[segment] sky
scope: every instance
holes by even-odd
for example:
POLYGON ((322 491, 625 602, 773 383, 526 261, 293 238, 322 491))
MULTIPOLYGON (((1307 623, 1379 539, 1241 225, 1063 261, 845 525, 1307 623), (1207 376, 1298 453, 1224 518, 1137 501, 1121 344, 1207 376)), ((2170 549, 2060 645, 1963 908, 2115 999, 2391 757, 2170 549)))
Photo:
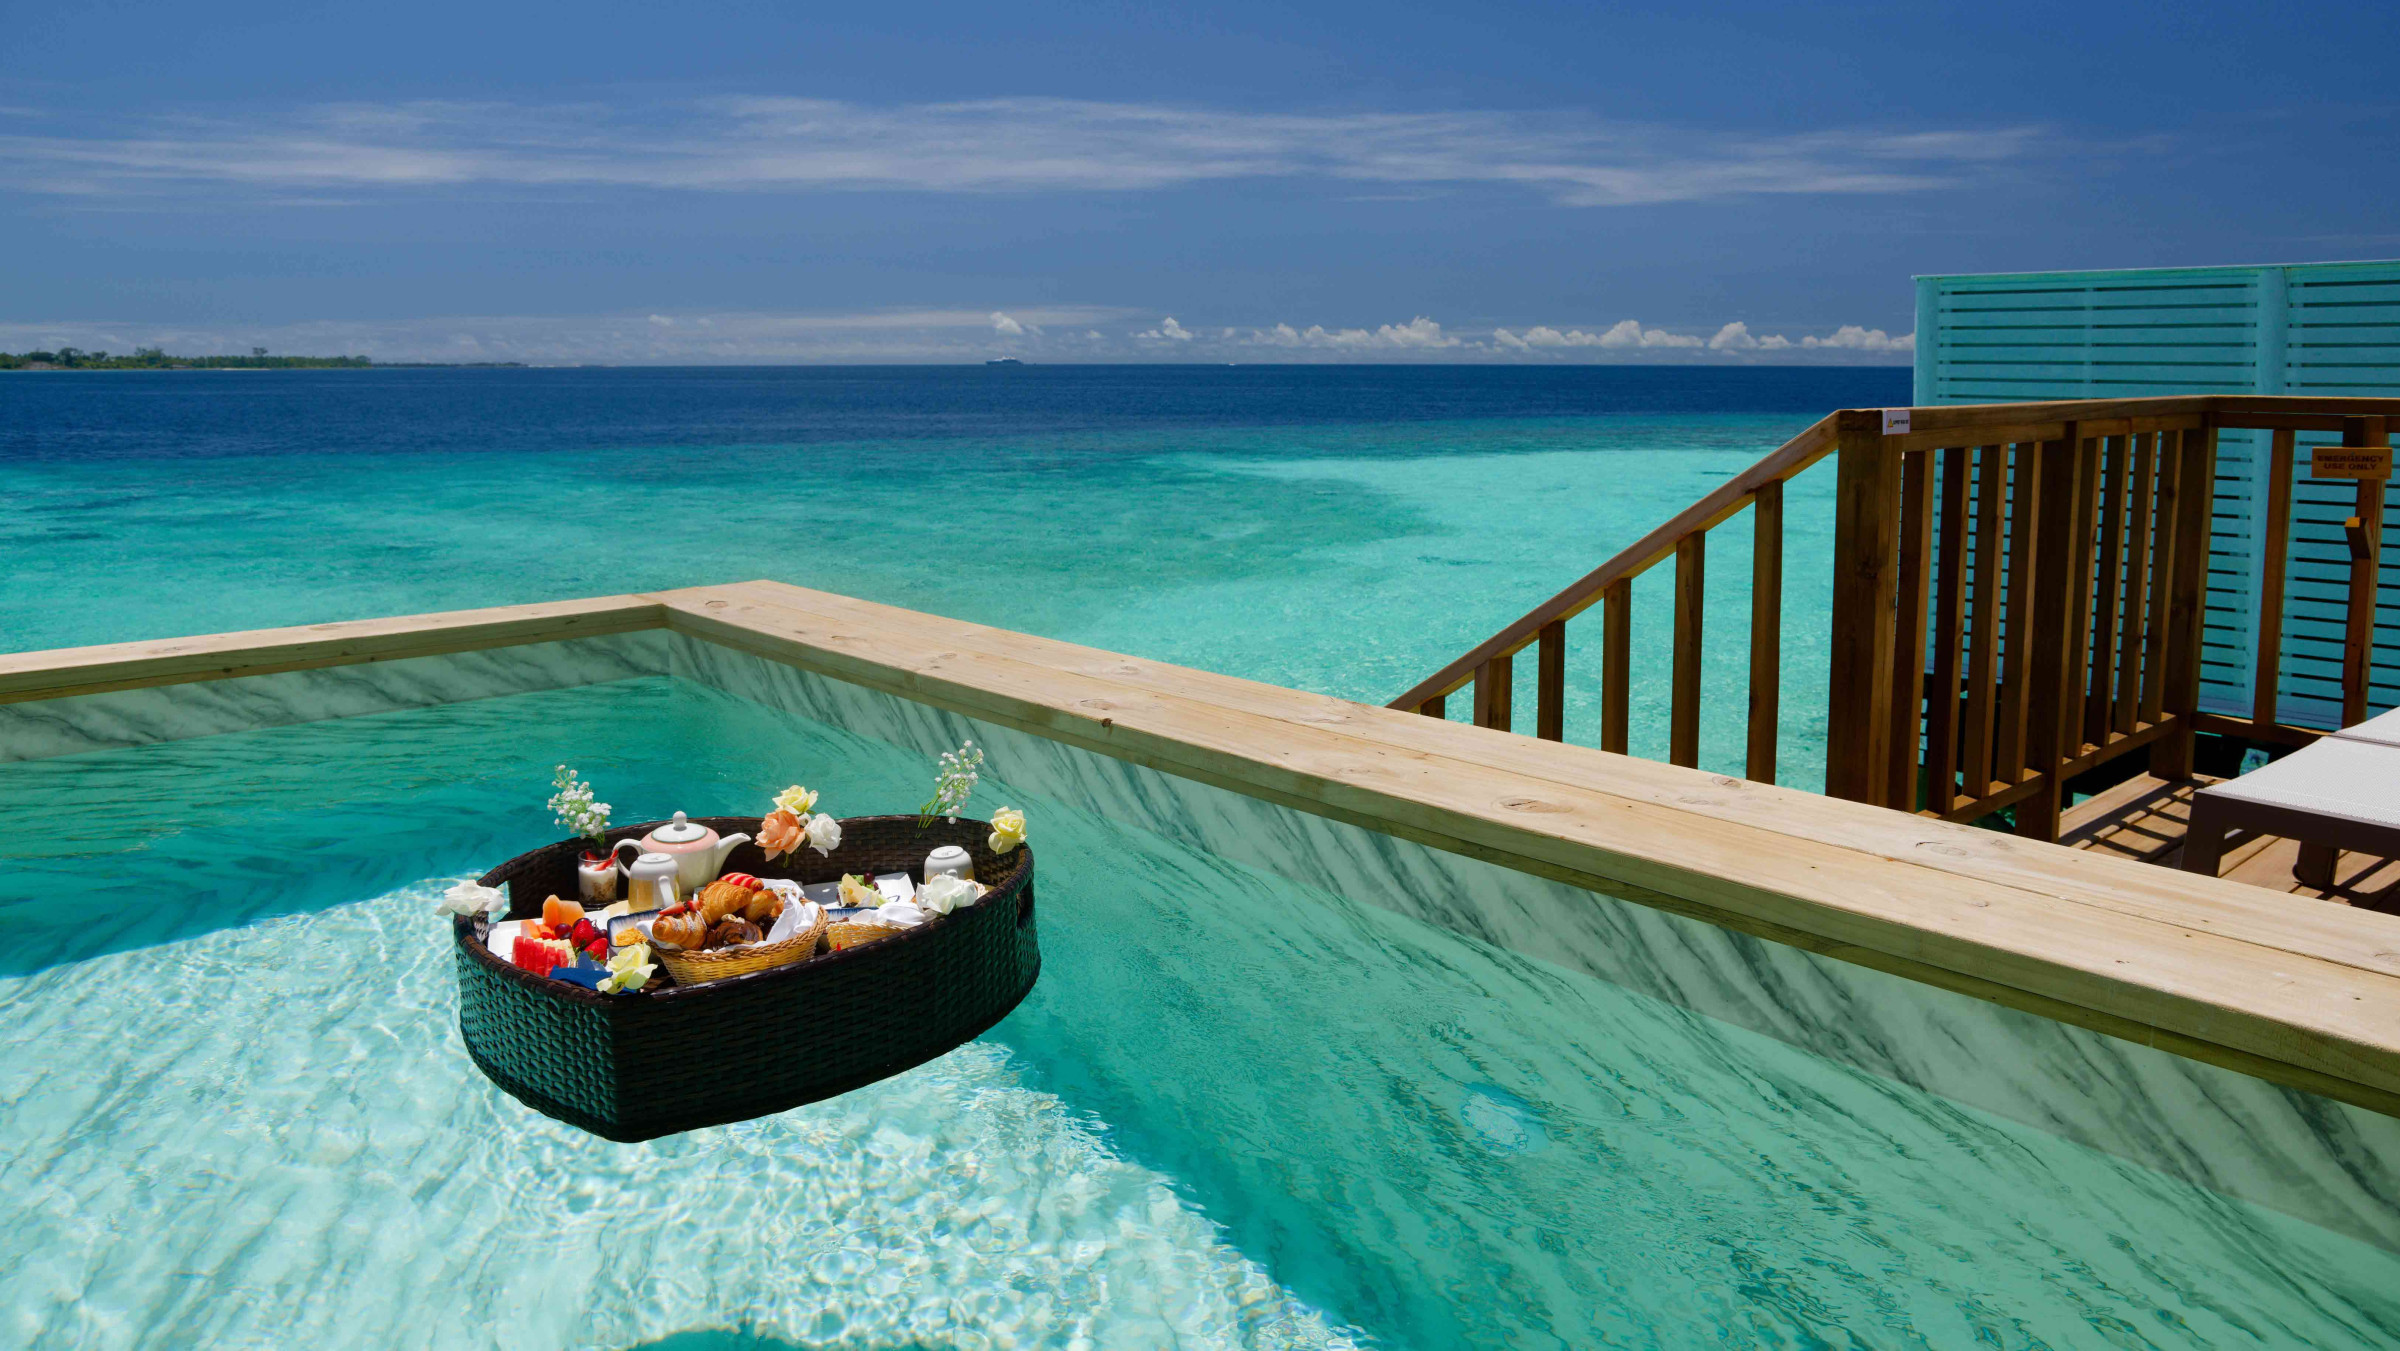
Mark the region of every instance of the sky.
POLYGON ((0 4, 0 346, 365 354, 390 359, 652 362, 1066 361, 1907 362, 1914 274, 2400 257, 2400 4, 1805 4, 1407 3, 626 3, 0 4))

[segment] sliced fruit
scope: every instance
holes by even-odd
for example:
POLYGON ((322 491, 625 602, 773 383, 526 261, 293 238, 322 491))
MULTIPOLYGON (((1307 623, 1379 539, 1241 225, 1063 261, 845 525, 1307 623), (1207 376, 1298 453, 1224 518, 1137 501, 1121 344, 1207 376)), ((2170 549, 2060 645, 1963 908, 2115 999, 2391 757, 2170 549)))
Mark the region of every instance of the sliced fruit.
POLYGON ((544 924, 555 930, 566 931, 585 916, 581 903, 552 895, 545 900, 541 919, 544 924))

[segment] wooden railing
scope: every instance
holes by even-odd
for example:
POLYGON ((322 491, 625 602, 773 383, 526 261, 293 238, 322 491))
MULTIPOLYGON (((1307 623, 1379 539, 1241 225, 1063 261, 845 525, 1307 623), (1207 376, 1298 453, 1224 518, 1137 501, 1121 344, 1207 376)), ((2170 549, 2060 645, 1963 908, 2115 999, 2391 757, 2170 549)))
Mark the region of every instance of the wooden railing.
MULTIPOLYGON (((1707 533, 1748 506, 1755 522, 1746 776, 1773 781, 1778 727, 1784 484, 1830 454, 1837 458, 1826 791, 1835 796, 1970 821, 2010 808, 2018 832, 2054 839, 2069 778, 2145 747, 2161 777, 2189 776, 2195 731, 2291 744, 2320 733, 2275 721, 2296 433, 2338 433, 2346 447, 2385 447, 2400 400, 2189 395, 2175 398, 1843 411, 1824 419, 1390 705, 1442 717, 1448 696, 1472 682, 1476 724, 1509 728, 1513 657, 1538 643, 1537 735, 1563 738, 1566 621, 1604 602, 1601 749, 1625 752, 1629 733, 1631 579, 1671 556, 1676 560, 1669 761, 1695 766, 1699 756, 1701 635, 1707 533), (2201 713, 2198 701, 2219 430, 2266 429, 2272 438, 2252 716, 2201 713)), ((2351 558, 2343 673, 2343 725, 2366 716, 2384 480, 2365 478, 2347 532, 2351 558)))

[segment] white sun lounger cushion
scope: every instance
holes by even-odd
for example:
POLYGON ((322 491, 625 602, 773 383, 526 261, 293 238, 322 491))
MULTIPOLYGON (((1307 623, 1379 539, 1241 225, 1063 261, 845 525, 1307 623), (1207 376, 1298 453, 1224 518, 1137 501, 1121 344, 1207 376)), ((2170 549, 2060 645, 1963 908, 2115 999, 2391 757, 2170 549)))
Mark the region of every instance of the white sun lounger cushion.
POLYGON ((2400 748, 2400 709, 2395 709, 2347 728, 2332 733, 2335 738, 2373 743, 2400 748))
POLYGON ((2239 778, 2202 789, 2204 795, 2285 808, 2372 825, 2400 828, 2400 748, 2372 741, 2330 737, 2239 778))

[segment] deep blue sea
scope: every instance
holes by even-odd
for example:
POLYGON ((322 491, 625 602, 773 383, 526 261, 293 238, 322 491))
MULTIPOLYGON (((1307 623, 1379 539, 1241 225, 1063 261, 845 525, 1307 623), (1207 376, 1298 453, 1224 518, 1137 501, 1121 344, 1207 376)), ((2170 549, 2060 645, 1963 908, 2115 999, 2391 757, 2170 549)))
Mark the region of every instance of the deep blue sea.
MULTIPOLYGON (((1907 402, 1910 373, 1899 368, 1026 367, 33 372, 0 378, 0 651, 23 650, 768 578, 1361 700, 1388 700, 1831 409, 1907 402)), ((1820 776, 1828 469, 1795 485, 1788 545, 1785 781, 1813 785, 1820 776)), ((1748 530, 1738 519, 1711 541, 1707 766, 1738 769, 1746 662, 1748 530)), ((1568 739, 1597 739, 1597 622, 1574 628, 1568 739)), ((1664 757, 1665 664, 1638 661, 1634 751, 1664 757)), ((1636 591, 1645 655, 1666 635, 1668 569, 1636 591)))

